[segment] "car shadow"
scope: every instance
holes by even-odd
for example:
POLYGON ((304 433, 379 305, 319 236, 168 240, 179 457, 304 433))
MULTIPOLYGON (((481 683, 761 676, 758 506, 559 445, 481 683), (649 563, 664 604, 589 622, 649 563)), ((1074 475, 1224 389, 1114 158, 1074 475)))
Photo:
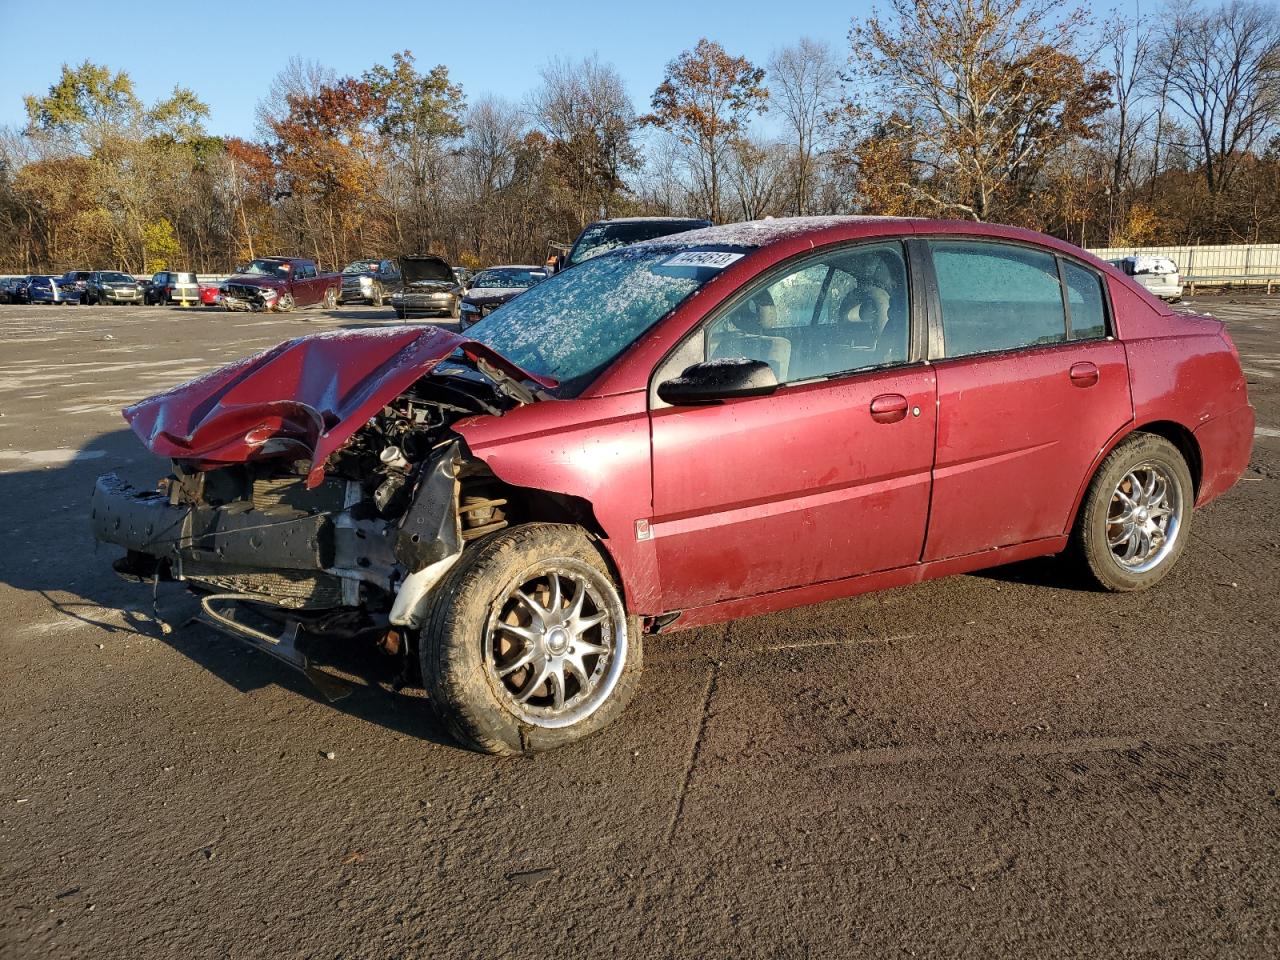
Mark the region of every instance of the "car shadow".
POLYGON ((1003 582, 1081 592, 1096 593, 1100 590, 1080 568, 1080 564, 1066 553, 1024 560, 971 572, 970 576, 1003 582))
MULTIPOLYGON (((21 610, 15 628, 40 636, 31 642, 72 643, 82 624, 110 637, 142 636, 162 642, 244 694, 274 684, 394 732, 457 748, 457 744, 436 720, 419 688, 395 689, 405 661, 382 652, 370 639, 346 640, 306 635, 305 650, 319 668, 351 688, 348 696, 330 702, 304 675, 270 656, 200 623, 187 623, 166 634, 154 609, 152 585, 128 581, 116 575, 111 565, 123 550, 94 542, 89 528, 89 501, 96 476, 113 471, 138 486, 150 487, 169 470, 166 462, 147 454, 131 431, 123 428, 98 435, 76 449, 35 452, 31 461, 9 470, 12 459, 0 460, 0 500, 12 514, 10 549, 0 554, 0 585, 31 596, 28 601, 9 601, 8 608, 21 610)), ((182 584, 160 584, 157 604, 164 615, 195 610, 182 584)))

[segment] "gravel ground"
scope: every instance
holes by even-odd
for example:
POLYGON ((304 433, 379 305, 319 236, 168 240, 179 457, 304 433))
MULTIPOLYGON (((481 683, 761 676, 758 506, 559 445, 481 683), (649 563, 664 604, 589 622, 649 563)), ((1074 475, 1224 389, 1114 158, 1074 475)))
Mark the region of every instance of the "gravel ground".
POLYGON ((1146 595, 1093 593, 1054 559, 653 639, 640 694, 621 723, 576 747, 531 759, 495 760, 454 748, 414 692, 390 693, 391 664, 335 661, 366 678, 351 698, 330 705, 284 666, 198 627, 163 636, 149 622, 147 592, 117 580, 87 534, 86 503, 94 476, 112 469, 148 481, 162 470, 122 427, 120 405, 299 332, 376 322, 384 313, 366 308, 270 317, 175 309, 0 307, 0 621, 0 957, 13 958, 616 956, 620 957, 1081 956, 1276 956, 1280 951, 1280 770, 1276 742, 1280 560, 1280 300, 1203 298, 1195 305, 1227 319, 1243 356, 1260 427, 1246 480, 1196 517, 1193 539, 1176 573, 1146 595))

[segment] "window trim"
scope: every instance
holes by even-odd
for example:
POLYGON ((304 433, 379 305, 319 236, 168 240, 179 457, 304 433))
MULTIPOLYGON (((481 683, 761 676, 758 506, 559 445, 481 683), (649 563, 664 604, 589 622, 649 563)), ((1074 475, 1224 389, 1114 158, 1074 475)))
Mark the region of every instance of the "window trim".
POLYGON ((1114 315, 1109 286, 1097 268, 1077 256, 1022 239, 954 233, 928 233, 917 235, 921 271, 927 278, 929 302, 927 359, 931 363, 1001 355, 1031 350, 1053 349, 1076 344, 1100 342, 1115 339, 1114 315), (1027 249, 1054 257, 1063 304, 1065 338, 1061 343, 1033 344, 954 356, 946 355, 940 291, 933 259, 932 242, 949 240, 1027 249), (1066 260, 1090 273, 1099 283, 1104 319, 1104 332, 1102 336, 1076 339, 1071 338, 1070 308, 1062 263, 1066 260))
MULTIPOLYGON (((648 393, 650 410, 672 406, 656 396, 657 385, 667 378, 678 375, 680 371, 667 372, 668 365, 697 339, 701 340, 701 356, 706 357, 706 333, 709 327, 747 300, 749 296, 783 276, 803 268, 802 263, 840 251, 859 247, 894 244, 898 246, 907 276, 908 312, 908 356, 906 360, 869 367, 861 367, 779 384, 778 391, 756 399, 765 399, 781 391, 908 367, 929 362, 923 348, 923 335, 927 314, 918 294, 917 265, 911 246, 912 236, 897 234, 838 241, 799 252, 763 270, 706 314, 670 348, 654 366, 649 377, 648 393)), ((826 295, 831 273, 830 268, 820 291, 820 297, 826 295)))

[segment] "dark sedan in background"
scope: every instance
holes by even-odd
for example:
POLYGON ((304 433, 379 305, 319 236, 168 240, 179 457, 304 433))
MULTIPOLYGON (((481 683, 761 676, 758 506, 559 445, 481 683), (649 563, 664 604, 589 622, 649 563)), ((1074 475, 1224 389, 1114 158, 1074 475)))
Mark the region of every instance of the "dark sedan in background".
POLYGON ((632 217, 598 221, 588 224, 575 240, 566 257, 553 259, 555 269, 565 269, 617 248, 640 242, 711 226, 710 220, 672 217, 632 217))
POLYGON ((460 328, 466 328, 547 277, 547 271, 541 267, 530 265, 504 265, 484 269, 475 275, 461 301, 459 315, 460 328))

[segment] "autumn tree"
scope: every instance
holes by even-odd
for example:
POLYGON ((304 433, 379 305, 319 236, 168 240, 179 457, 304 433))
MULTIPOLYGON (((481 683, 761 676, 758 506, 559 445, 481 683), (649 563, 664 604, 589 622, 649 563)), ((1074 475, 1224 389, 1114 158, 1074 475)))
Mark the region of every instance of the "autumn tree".
POLYGON ((608 217, 625 185, 624 175, 640 164, 633 138, 638 119, 617 69, 593 56, 576 63, 556 58, 540 70, 541 84, 530 97, 529 110, 536 126, 545 134, 551 151, 551 182, 569 214, 567 226, 574 234, 601 211, 608 217))
POLYGON ((438 227, 444 211, 444 185, 451 151, 464 130, 462 116, 466 102, 461 87, 450 80, 448 68, 440 64, 425 73, 417 71, 412 53, 407 50, 393 55, 391 66, 378 65, 365 72, 363 80, 380 105, 375 124, 389 155, 389 186, 397 209, 395 231, 397 245, 404 250, 429 251, 438 239, 438 227))
POLYGON ((768 91, 763 84, 765 72, 743 57, 731 57, 719 43, 701 38, 692 51, 685 51, 667 65, 664 79, 651 98, 651 113, 642 118, 643 123, 668 131, 689 151, 690 165, 707 212, 714 222, 722 220, 721 177, 728 151, 736 139, 743 135, 750 117, 767 109, 768 91))
POLYGON ((298 239, 315 258, 338 267, 353 256, 363 255, 369 208, 376 206, 380 142, 372 119, 382 112, 384 101, 372 83, 345 77, 311 95, 289 95, 289 112, 281 119, 272 122, 273 150, 290 209, 300 218, 298 239))
POLYGON ((888 15, 876 14, 852 26, 850 69, 890 110, 911 116, 918 125, 917 141, 922 148, 913 160, 928 171, 924 184, 912 187, 938 210, 957 212, 981 221, 1001 212, 1001 205, 1029 187, 1039 169, 1056 148, 1076 138, 1093 136, 1095 119, 1107 106, 1108 77, 1091 67, 1092 53, 1078 50, 1079 38, 1087 22, 1083 9, 1060 11, 1056 0, 891 0, 888 15))

